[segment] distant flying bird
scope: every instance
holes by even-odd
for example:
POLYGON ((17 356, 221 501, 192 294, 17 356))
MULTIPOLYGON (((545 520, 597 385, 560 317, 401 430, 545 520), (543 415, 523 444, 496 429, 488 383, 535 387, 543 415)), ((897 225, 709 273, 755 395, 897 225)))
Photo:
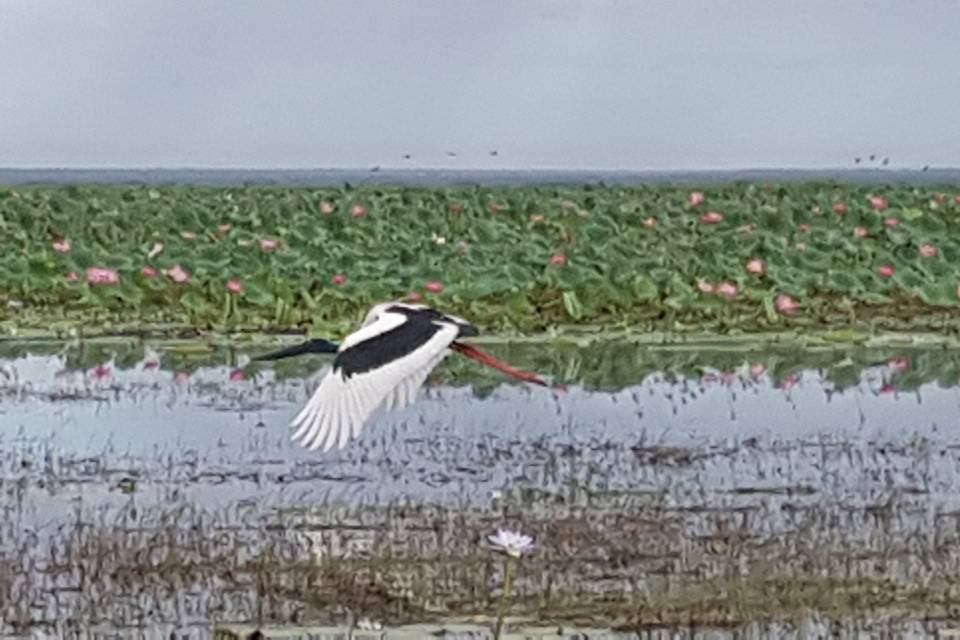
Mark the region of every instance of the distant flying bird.
POLYGON ((929 170, 929 165, 924 165, 921 170, 925 172, 929 170))
POLYGON ((859 157, 855 157, 854 160, 855 164, 860 164, 861 160, 861 158, 859 157))
POLYGON ((453 350, 524 381, 546 386, 545 382, 534 374, 516 369, 459 340, 478 335, 478 330, 465 319, 440 312, 424 305, 399 302, 379 303, 369 311, 361 327, 346 337, 340 345, 324 340, 314 340, 255 358, 259 360, 273 360, 309 353, 336 353, 332 368, 291 423, 296 430, 292 438, 311 450, 341 448, 353 437, 357 437, 371 414, 380 406, 399 409, 411 404, 430 372, 453 350))
POLYGON ((490 156, 498 156, 498 150, 493 150, 489 151, 489 153, 490 156))
POLYGON ((456 157, 456 152, 450 151, 446 151, 446 155, 450 157, 456 157))
POLYGON ((882 162, 883 167, 884 166, 887 166, 889 163, 889 158, 887 157, 885 157, 882 162))
POLYGON ((408 160, 412 158, 412 155, 408 153, 404 153, 402 157, 407 160, 408 160))
POLYGON ((875 160, 876 159, 876 155, 875 154, 871 154, 869 157, 869 159, 871 162, 875 160))

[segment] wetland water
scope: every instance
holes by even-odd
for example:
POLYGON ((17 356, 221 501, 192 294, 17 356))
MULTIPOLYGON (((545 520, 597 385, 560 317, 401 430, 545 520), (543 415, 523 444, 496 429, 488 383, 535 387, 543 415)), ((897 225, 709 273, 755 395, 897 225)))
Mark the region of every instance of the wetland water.
POLYGON ((565 390, 520 386, 453 354, 436 372, 414 405, 398 413, 379 413, 355 443, 327 454, 304 451, 289 441, 288 423, 330 360, 319 355, 269 366, 249 365, 248 352, 188 344, 5 342, 0 347, 0 608, 5 634, 61 636, 80 628, 128 637, 209 636, 211 622, 329 622, 367 616, 390 623, 489 616, 498 602, 503 562, 480 543, 500 525, 535 535, 538 551, 521 563, 514 612, 521 620, 565 622, 642 631, 657 628, 750 629, 775 635, 787 630, 928 632, 947 624, 960 604, 960 353, 940 347, 645 346, 622 342, 489 345, 490 352, 566 385, 565 390))

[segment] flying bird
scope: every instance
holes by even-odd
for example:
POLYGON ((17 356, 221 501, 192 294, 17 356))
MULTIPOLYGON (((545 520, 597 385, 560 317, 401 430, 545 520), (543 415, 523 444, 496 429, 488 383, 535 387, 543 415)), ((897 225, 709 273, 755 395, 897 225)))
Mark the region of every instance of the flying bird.
POLYGON ((345 337, 341 345, 325 340, 314 340, 255 358, 255 360, 273 360, 309 353, 336 353, 332 368, 322 380, 307 403, 292 421, 295 431, 292 438, 311 450, 341 448, 352 438, 357 437, 371 414, 382 404, 391 409, 403 408, 412 403, 430 372, 453 350, 524 381, 546 386, 545 382, 534 374, 514 368, 459 340, 479 335, 478 330, 464 319, 438 311, 424 305, 397 301, 378 304, 371 309, 359 329, 345 337))

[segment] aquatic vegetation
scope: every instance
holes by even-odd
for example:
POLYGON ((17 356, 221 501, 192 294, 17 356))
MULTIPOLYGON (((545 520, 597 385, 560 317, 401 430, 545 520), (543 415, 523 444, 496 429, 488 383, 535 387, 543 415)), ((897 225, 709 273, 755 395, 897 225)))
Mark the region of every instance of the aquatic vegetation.
POLYGON ((774 637, 805 615, 834 632, 851 616, 864 625, 891 620, 948 625, 960 558, 957 532, 960 443, 949 422, 956 408, 960 350, 895 344, 878 347, 832 344, 826 335, 819 342, 761 345, 754 338, 711 345, 584 341, 484 345, 576 385, 566 396, 502 385, 500 374, 449 358, 413 414, 389 415, 345 452, 319 458, 291 448, 286 425, 325 357, 309 357, 284 369, 259 369, 244 354, 265 352, 265 345, 221 339, 159 342, 132 339, 0 342, 0 400, 5 428, 0 433, 0 602, 0 634, 66 636, 78 625, 103 632, 209 635, 211 620, 257 625, 339 625, 368 618, 386 625, 458 620, 520 636, 531 626, 607 626, 643 635, 654 628, 739 631, 740 625, 775 624, 774 637), (487 397, 457 387, 465 382, 498 390, 487 397))
MULTIPOLYGON (((546 349, 543 342, 485 343, 482 348, 497 357, 507 358, 518 368, 538 371, 558 385, 579 385, 588 390, 616 390, 665 378, 681 383, 686 388, 703 390, 715 386, 745 390, 758 384, 777 383, 788 376, 814 374, 837 393, 871 380, 870 389, 891 383, 899 391, 913 391, 932 383, 944 388, 955 386, 960 378, 960 350, 942 347, 945 343, 908 345, 904 344, 850 344, 844 331, 822 335, 819 340, 788 341, 783 337, 767 345, 731 340, 727 343, 677 344, 636 343, 628 340, 552 341, 546 349)), ((326 356, 310 356, 271 363, 251 362, 248 356, 260 355, 276 348, 277 343, 222 344, 191 341, 145 344, 131 340, 90 340, 66 346, 51 341, 0 342, 0 390, 5 373, 3 361, 26 357, 56 356, 63 359, 62 372, 90 372, 102 365, 125 377, 129 372, 156 370, 170 372, 167 377, 183 384, 205 366, 214 363, 237 372, 237 379, 256 380, 268 374, 281 381, 311 375, 331 363, 326 356)), ((476 393, 485 395, 506 381, 503 374, 461 358, 447 358, 433 377, 449 383, 471 385, 476 393)))
POLYGON ((697 187, 649 186, 632 187, 442 188, 376 187, 353 188, 51 187, 0 188, 0 233, 7 244, 24 248, 0 256, 0 328, 7 332, 37 329, 47 333, 119 333, 146 327, 159 331, 337 330, 352 325, 373 302, 415 294, 433 296, 432 302, 492 330, 528 332, 582 325, 635 328, 640 331, 763 331, 813 327, 957 331, 960 276, 960 197, 940 187, 811 184, 735 184, 697 187))

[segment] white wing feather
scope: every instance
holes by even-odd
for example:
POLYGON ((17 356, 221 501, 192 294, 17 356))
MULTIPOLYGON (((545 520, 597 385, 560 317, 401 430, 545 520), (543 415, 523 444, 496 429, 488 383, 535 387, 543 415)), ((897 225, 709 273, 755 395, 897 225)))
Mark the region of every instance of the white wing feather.
POLYGON ((394 388, 387 398, 385 407, 389 410, 398 410, 406 407, 413 403, 419 390, 422 386, 431 372, 442 360, 449 353, 445 351, 437 355, 434 359, 412 374, 394 388))
MULTIPOLYGON (((343 447, 351 437, 356 437, 371 414, 387 399, 390 406, 402 407, 412 402, 427 376, 449 352, 449 346, 458 336, 458 328, 452 325, 441 324, 436 332, 425 344, 403 357, 372 370, 346 378, 342 371, 329 371, 304 407, 294 419, 292 425, 297 428, 292 438, 310 449, 330 449, 343 447)), ((341 350, 397 326, 406 320, 401 314, 385 313, 376 322, 359 330, 345 339, 341 350)))

